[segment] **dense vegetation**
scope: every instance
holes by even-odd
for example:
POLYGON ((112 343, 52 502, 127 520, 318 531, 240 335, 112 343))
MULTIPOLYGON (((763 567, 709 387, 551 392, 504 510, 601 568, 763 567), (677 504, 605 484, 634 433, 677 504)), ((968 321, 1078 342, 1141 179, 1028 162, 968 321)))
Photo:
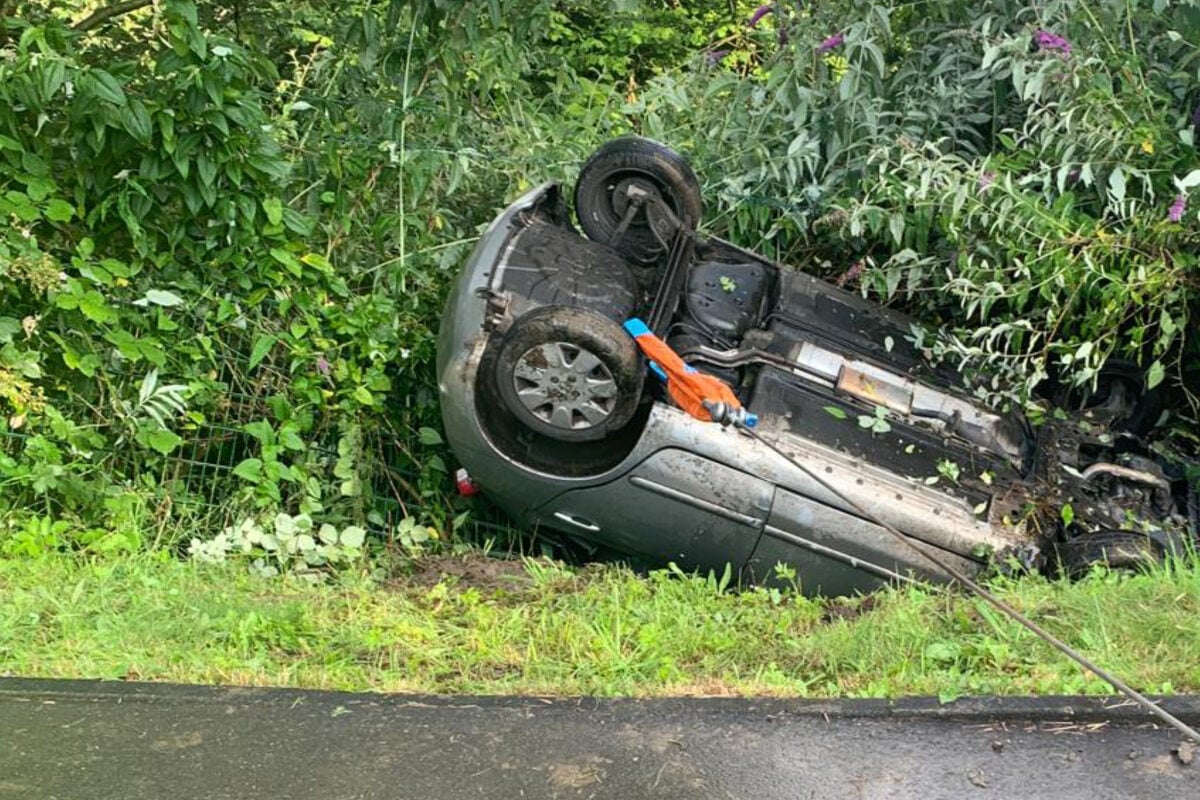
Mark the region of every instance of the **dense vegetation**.
POLYGON ((774 3, 607 0, 429 0, 142 2, 0 0, 0 218, 0 434, 0 556, 64 549, 132 550, 213 537, 224 524, 258 516, 309 545, 263 569, 340 560, 362 547, 364 528, 409 551, 452 532, 467 510, 451 501, 431 373, 433 340, 445 286, 498 206, 537 181, 566 178, 600 141, 631 130, 666 141, 688 155, 705 181, 708 230, 909 308, 947 335, 923 335, 933 357, 964 357, 991 374, 998 399, 1024 401, 1048 372, 1085 383, 1112 353, 1142 363, 1150 381, 1180 392, 1173 422, 1194 439, 1199 341, 1192 331, 1200 285, 1200 0, 1098 0, 774 3))

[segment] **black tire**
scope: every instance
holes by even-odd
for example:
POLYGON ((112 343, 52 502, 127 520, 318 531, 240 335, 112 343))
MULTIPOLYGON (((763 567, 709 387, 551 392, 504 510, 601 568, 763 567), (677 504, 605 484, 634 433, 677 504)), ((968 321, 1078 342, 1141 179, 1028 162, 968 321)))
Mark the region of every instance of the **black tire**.
POLYGON ((1146 390, 1146 374, 1135 362, 1112 357, 1100 370, 1094 391, 1091 387, 1071 387, 1064 390, 1057 404, 1073 411, 1091 411, 1110 418, 1109 427, 1117 431, 1126 431, 1138 435, 1145 435, 1153 429, 1161 416, 1164 406, 1162 385, 1146 390))
POLYGON ((684 224, 694 229, 702 216, 701 188, 696 176, 681 155, 654 140, 631 136, 610 141, 597 150, 584 165, 577 180, 574 197, 576 213, 583 231, 593 240, 609 245, 628 258, 645 263, 652 261, 665 252, 659 237, 669 240, 669 228, 661 218, 654 221, 659 236, 650 228, 650 216, 640 212, 617 242, 614 238, 627 209, 627 201, 622 190, 630 181, 658 196, 684 224))
POLYGON ((1134 531, 1105 530, 1076 537, 1056 545, 1062 573, 1071 578, 1083 578, 1095 565, 1104 564, 1110 569, 1126 571, 1135 571, 1161 562, 1164 556, 1163 549, 1156 541, 1145 535, 1134 531))
POLYGON ((496 386, 501 401, 520 423, 535 432, 562 442, 583 442, 599 440, 621 429, 630 421, 638 408, 644 371, 634 341, 615 321, 593 311, 569 306, 548 306, 530 312, 517 319, 502 339, 495 365, 496 386))

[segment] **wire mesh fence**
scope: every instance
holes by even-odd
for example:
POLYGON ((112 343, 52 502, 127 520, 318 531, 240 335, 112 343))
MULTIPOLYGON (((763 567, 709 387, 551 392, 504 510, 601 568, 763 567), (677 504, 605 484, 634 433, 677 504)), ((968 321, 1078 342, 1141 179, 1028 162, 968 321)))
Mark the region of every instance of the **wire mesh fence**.
MULTIPOLYGON (((184 442, 169 454, 149 457, 145 449, 124 442, 87 454, 93 469, 121 476, 120 482, 136 487, 153 500, 155 517, 185 520, 199 534, 213 533, 263 509, 254 504, 247 481, 236 473, 239 464, 261 452, 261 443, 245 429, 248 424, 272 417, 267 394, 262 391, 228 391, 206 406, 203 421, 186 423, 177 430, 184 442)), ((452 499, 452 476, 446 470, 441 485, 428 489, 429 481, 414 458, 412 444, 402 440, 409 433, 382 428, 363 433, 361 445, 361 497, 357 504, 372 533, 382 541, 393 542, 395 531, 406 518, 434 519, 442 534, 510 546, 515 534, 511 520, 482 498, 466 503, 452 499)), ((306 438, 303 458, 306 471, 328 485, 337 483, 331 477, 338 458, 339 432, 318 418, 306 438)), ((0 427, 0 453, 16 459, 36 433, 0 427)), ((283 495, 278 506, 294 509, 301 486, 295 486, 293 496, 283 495)), ((258 388, 271 387, 269 381, 258 388)))

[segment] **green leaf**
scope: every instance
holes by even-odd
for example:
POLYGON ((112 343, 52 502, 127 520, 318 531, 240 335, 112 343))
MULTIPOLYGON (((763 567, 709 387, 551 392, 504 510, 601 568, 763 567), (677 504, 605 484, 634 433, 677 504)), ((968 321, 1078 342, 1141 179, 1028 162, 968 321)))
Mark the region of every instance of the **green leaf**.
POLYGON ((145 300, 150 303, 158 306, 171 307, 182 305, 185 301, 173 292, 165 290, 151 289, 146 292, 145 300))
MULTIPOLYGON (((181 151, 177 150, 172 156, 172 162, 181 176, 185 179, 190 175, 191 162, 188 156, 181 151)), ((186 190, 191 188, 189 184, 182 187, 186 190)))
POLYGON ((257 420, 250 423, 247 423, 242 426, 243 431, 250 435, 257 441, 262 444, 267 445, 273 444, 275 440, 275 431, 267 420, 257 420))
POLYGON ((151 141, 152 127, 151 118, 144 105, 140 100, 134 99, 121 111, 120 117, 122 125, 129 134, 140 143, 147 144, 151 141))
POLYGON ((374 398, 370 391, 364 386, 358 386, 353 393, 354 398, 364 405, 370 406, 374 404, 374 398))
POLYGON ((1069 504, 1064 504, 1061 509, 1061 516, 1064 526, 1070 526, 1075 519, 1075 515, 1072 506, 1069 504))
POLYGON ((1109 175, 1108 186, 1110 192, 1115 202, 1119 203, 1123 202, 1126 192, 1126 179, 1123 168, 1118 164, 1109 175))
POLYGON ((277 536, 284 539, 292 538, 296 533, 296 527, 293 519, 290 515, 281 512, 274 517, 273 524, 273 528, 277 536))
POLYGON ((168 455, 182 443, 183 439, 167 428, 156 428, 150 432, 145 436, 145 440, 148 445, 156 451, 164 455, 168 455))
POLYGON ((1156 387, 1163 381, 1165 375, 1165 369, 1161 361, 1155 361, 1150 367, 1147 373, 1146 380, 1147 391, 1156 387))
POLYGON ((270 251, 271 256, 278 262, 284 266, 293 276, 300 277, 303 273, 303 268, 299 260, 289 252, 281 248, 272 248, 270 251))
POLYGON ((168 155, 174 152, 176 141, 174 113, 168 110, 159 111, 156 115, 163 143, 163 149, 168 155))
POLYGON ((902 245, 906 222, 902 214, 897 213, 891 216, 889 222, 889 230, 897 246, 902 245))
POLYGON ((31 200, 35 202, 43 202, 58 190, 57 184, 51 179, 47 177, 37 177, 33 175, 29 175, 25 177, 26 183, 26 192, 31 200))
POLYGON ((246 162, 255 169, 277 179, 283 179, 287 177, 290 170, 288 162, 281 158, 274 156, 269 156, 258 154, 253 154, 247 157, 246 162))
POLYGON ((70 221, 75 215, 75 208, 69 202, 56 198, 49 201, 46 206, 44 212, 46 217, 50 220, 54 222, 64 223, 70 221))
POLYGON ((1177 179, 1176 183, 1181 191, 1185 191, 1196 186, 1200 186, 1200 169, 1190 171, 1183 179, 1177 179))
POLYGON ((302 236, 307 236, 311 235, 314 229, 314 221, 306 215, 300 213, 289 207, 285 207, 283 214, 283 223, 289 230, 302 236))
POLYGON ((124 106, 127 102, 126 96, 119 82, 109 73, 101 69, 91 69, 85 75, 91 79, 93 93, 101 99, 119 106, 124 106))
POLYGON ((262 206, 268 220, 271 225, 280 225, 283 217, 283 205, 280 199, 276 197, 271 197, 262 200, 262 206))
POLYGON ((924 657, 933 661, 946 662, 951 662, 958 658, 961 652, 960 646, 956 643, 950 642, 936 641, 926 646, 924 653, 924 657))
POLYGON ((307 253, 300 258, 300 261, 307 265, 319 270, 327 273, 332 271, 332 265, 326 257, 317 253, 307 253))
POLYGON ((119 328, 106 334, 105 339, 115 346, 123 357, 135 362, 139 361, 143 358, 141 350, 135 337, 127 331, 119 328))
POLYGON ((79 309, 92 321, 97 323, 106 324, 115 320, 117 316, 116 312, 108 305, 103 295, 94 290, 88 290, 79 300, 79 309))
POLYGON ((211 208, 216 204, 217 196, 217 190, 215 185, 201 182, 198 188, 199 193, 205 204, 205 206, 211 208))
POLYGON ((294 428, 290 427, 283 427, 279 432, 279 440, 282 445, 289 450, 300 451, 305 450, 305 445, 303 440, 294 428))
POLYGON ((887 271, 886 276, 886 295, 890 298, 895 296, 900 284, 902 276, 902 270, 896 266, 887 271))
POLYGON ((238 464, 233 470, 233 474, 238 477, 256 484, 261 480, 263 463, 259 458, 247 458, 238 464))
POLYGON ((356 549, 362 546, 365 540, 365 532, 362 528, 355 526, 349 526, 340 533, 340 542, 343 546, 356 549))
POLYGON ((249 361, 249 369, 253 370, 260 364, 277 342, 277 337, 272 334, 263 334, 256 339, 253 345, 249 361))
POLYGON ((6 344, 12 341, 17 334, 22 331, 22 327, 21 323, 18 319, 11 317, 0 316, 0 344, 6 344))
POLYGON ((842 408, 831 406, 825 406, 823 409, 826 413, 838 420, 844 420, 848 418, 847 414, 842 408))
POLYGON ((197 155, 196 161, 197 173, 201 181, 202 186, 210 188, 214 186, 217 173, 217 165, 204 151, 197 155))
POLYGON ((427 427, 420 427, 418 433, 419 440, 422 445, 435 446, 443 444, 443 440, 440 434, 434 429, 427 427))
POLYGON ((25 222, 34 222, 40 219, 41 213, 24 192, 8 191, 0 200, 0 213, 13 214, 25 222))

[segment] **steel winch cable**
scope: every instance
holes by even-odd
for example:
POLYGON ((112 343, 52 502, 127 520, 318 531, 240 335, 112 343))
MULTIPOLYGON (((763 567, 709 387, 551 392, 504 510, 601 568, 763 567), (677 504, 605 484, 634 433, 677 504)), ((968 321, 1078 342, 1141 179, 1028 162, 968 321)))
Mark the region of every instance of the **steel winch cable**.
MULTIPOLYGON (((969 590, 1024 627, 1087 670, 1101 678, 1122 694, 1195 742, 1200 744, 1200 733, 1171 713, 1163 709, 1115 675, 1101 667, 1043 628, 1006 602, 990 592, 930 550, 902 534, 897 528, 862 506, 807 466, 755 431, 736 420, 727 418, 741 433, 766 446, 789 464, 797 468, 851 508, 863 518, 877 525, 944 571, 969 590)), ((721 421, 717 414, 713 414, 714 420, 721 421)))

